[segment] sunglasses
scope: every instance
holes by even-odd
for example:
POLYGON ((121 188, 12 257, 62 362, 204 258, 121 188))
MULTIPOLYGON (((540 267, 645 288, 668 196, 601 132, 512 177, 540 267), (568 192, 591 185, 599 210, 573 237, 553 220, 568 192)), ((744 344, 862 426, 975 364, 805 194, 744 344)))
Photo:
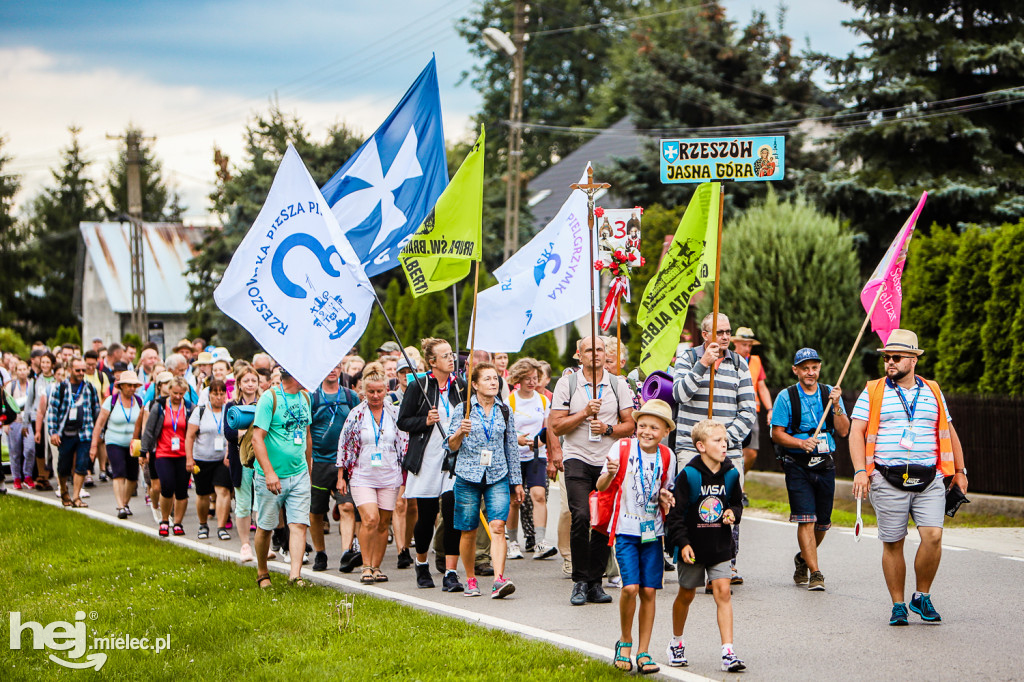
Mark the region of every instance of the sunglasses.
POLYGON ((894 354, 882 354, 882 358, 885 363, 891 362, 898 363, 907 358, 912 356, 906 356, 894 354))

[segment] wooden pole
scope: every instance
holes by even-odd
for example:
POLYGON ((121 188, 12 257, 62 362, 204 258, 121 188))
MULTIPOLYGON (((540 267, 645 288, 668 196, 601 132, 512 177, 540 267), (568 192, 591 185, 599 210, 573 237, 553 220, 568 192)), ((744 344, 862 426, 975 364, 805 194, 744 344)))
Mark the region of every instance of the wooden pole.
POLYGON ((458 299, 456 285, 454 282, 452 286, 453 306, 453 316, 455 340, 455 345, 454 349, 456 357, 455 368, 456 376, 458 373, 458 360, 460 349, 459 333, 458 306, 458 299))
POLYGON ((621 324, 621 303, 616 309, 616 324, 617 330, 616 334, 617 342, 617 349, 615 373, 616 375, 620 375, 622 370, 622 365, 621 361, 622 357, 622 347, 621 324))
MULTIPOLYGON (((712 342, 717 342, 717 320, 719 313, 719 286, 721 259, 721 250, 724 207, 724 185, 720 193, 720 206, 717 236, 715 274, 713 300, 712 342)), ((710 370, 708 416, 710 420, 713 416, 713 408, 715 364, 713 362, 710 370)), ((720 357, 724 357, 724 351, 722 351, 720 357)))
MULTIPOLYGON (((837 381, 835 387, 840 388, 846 373, 859 346, 868 324, 871 319, 874 310, 880 298, 882 292, 885 287, 884 283, 879 287, 873 302, 869 309, 853 346, 844 365, 837 381)), ((812 438, 817 438, 828 415, 828 410, 823 410, 823 414, 818 423, 812 438)))
POLYGON ((475 349, 475 335, 477 298, 479 285, 479 272, 480 260, 475 262, 473 306, 473 313, 470 334, 470 351, 467 364, 467 372, 466 376, 467 384, 467 398, 465 402, 465 418, 469 419, 470 403, 470 398, 472 394, 472 385, 471 380, 473 365, 473 357, 475 349))
POLYGON ((589 303, 591 322, 592 384, 592 397, 597 395, 597 366, 595 350, 596 346, 597 328, 595 300, 595 282, 594 265, 595 261, 594 246, 594 196, 597 190, 610 188, 610 184, 604 183, 593 183, 593 167, 588 162, 587 173, 587 184, 574 183, 569 188, 573 190, 579 189, 586 192, 588 199, 588 225, 589 245, 590 299, 589 303))

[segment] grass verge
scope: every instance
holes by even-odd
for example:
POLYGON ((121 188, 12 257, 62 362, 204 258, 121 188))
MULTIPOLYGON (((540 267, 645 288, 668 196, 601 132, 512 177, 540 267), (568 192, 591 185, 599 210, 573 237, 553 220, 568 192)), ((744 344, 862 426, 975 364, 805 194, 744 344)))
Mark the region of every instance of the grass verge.
POLYGON ((110 651, 101 671, 65 669, 51 662, 46 655, 66 652, 32 649, 32 632, 24 631, 20 651, 0 646, 0 669, 4 680, 75 679, 133 680, 194 679, 214 680, 259 679, 445 679, 506 680, 525 678, 562 680, 622 679, 608 664, 550 645, 417 610, 393 602, 357 595, 352 623, 341 628, 335 608, 341 597, 335 590, 316 586, 306 589, 289 587, 284 576, 273 574, 274 587, 262 592, 255 587, 255 571, 56 508, 9 496, 0 501, 0 582, 8 586, 0 610, 4 631, 9 628, 11 611, 18 611, 22 622, 75 621, 76 610, 87 613, 88 638, 110 636, 171 637, 169 651, 110 651))
MULTIPOLYGON (((788 518, 790 511, 786 489, 748 480, 745 485, 751 507, 778 514, 788 518)), ((1010 516, 972 513, 965 511, 970 505, 964 505, 953 519, 945 517, 944 524, 946 528, 1013 527, 1024 527, 1024 519, 1010 516)), ((832 524, 836 526, 853 527, 856 521, 856 502, 852 499, 836 499, 832 515, 832 524)), ((876 526, 876 518, 869 502, 865 499, 862 510, 862 516, 866 526, 876 526)))

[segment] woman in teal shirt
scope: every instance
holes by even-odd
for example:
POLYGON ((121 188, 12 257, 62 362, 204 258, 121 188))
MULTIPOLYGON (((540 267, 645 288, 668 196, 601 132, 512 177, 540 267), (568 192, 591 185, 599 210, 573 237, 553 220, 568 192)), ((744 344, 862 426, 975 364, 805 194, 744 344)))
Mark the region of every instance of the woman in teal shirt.
POLYGON ((123 371, 115 384, 113 394, 104 400, 93 433, 89 457, 95 461, 101 435, 106 446, 113 482, 117 514, 119 519, 125 519, 132 514, 127 503, 136 490, 140 465, 137 456, 133 456, 131 450, 132 441, 139 438, 142 424, 142 400, 134 394, 141 383, 134 371, 123 371))

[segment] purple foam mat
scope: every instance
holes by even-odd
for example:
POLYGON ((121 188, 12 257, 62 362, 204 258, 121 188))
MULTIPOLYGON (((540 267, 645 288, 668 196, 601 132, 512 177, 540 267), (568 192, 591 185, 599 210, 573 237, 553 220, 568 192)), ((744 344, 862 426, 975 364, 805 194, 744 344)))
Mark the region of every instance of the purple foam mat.
POLYGON ((661 371, 655 371, 645 380, 642 391, 642 395, 644 402, 654 399, 659 399, 663 400, 671 405, 673 401, 672 393, 673 381, 672 377, 668 373, 661 371))

